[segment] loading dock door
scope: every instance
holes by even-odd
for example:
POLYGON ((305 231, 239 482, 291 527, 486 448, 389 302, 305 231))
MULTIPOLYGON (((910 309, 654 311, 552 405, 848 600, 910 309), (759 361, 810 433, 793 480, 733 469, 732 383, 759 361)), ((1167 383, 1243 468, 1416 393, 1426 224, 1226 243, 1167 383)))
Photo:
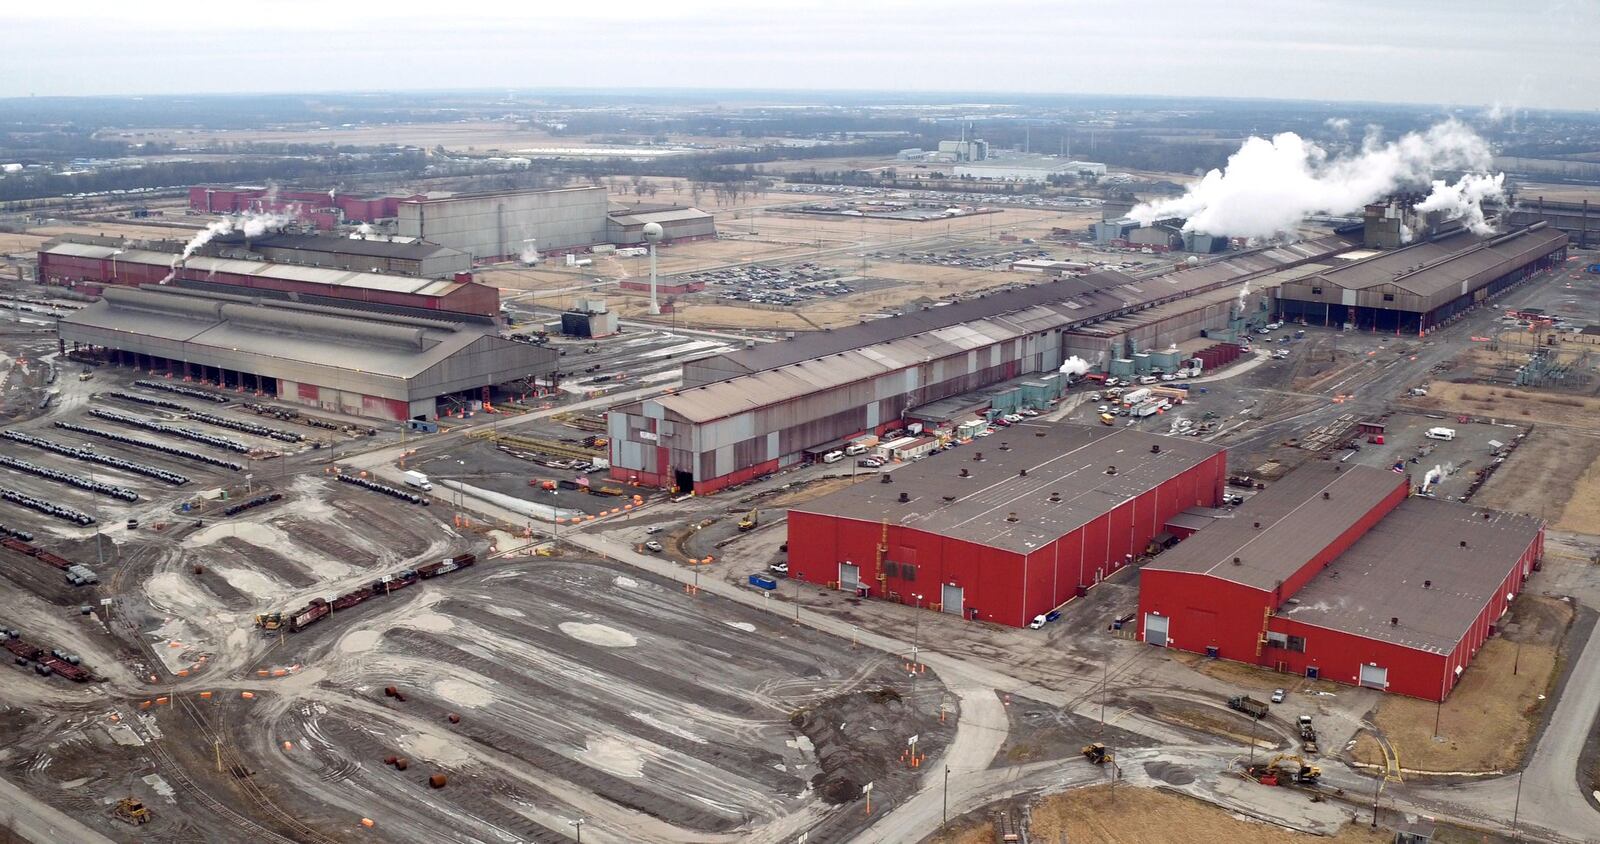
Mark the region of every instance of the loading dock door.
POLYGON ((839 581, 841 589, 851 592, 855 592, 859 585, 859 567, 854 564, 842 561, 839 565, 839 581))
POLYGON ((1145 641, 1150 645, 1166 647, 1168 638, 1169 617, 1147 613, 1144 620, 1145 624, 1145 641))
POLYGON ((1363 664, 1360 667, 1359 682, 1361 686, 1383 690, 1387 688, 1387 668, 1363 664))
POLYGON ((964 588, 958 585, 942 584, 941 591, 942 611, 960 616, 964 611, 964 588))

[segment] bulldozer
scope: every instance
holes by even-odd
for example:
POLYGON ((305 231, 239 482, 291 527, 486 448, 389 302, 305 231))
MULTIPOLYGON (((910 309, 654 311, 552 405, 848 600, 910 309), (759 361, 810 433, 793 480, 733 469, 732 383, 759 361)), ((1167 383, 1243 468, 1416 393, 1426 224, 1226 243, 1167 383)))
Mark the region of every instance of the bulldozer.
POLYGON ((273 612, 255 615, 255 620, 256 626, 267 632, 273 632, 279 630, 282 625, 282 613, 278 612, 273 612))
POLYGON ((759 523, 758 514, 758 510, 754 508, 739 521, 737 526, 739 531, 746 532, 755 528, 759 523))
POLYGON ((1091 744, 1085 745, 1081 750, 1082 755, 1090 762, 1097 765, 1106 763, 1114 760, 1114 756, 1103 743, 1096 742, 1091 744))
POLYGON ((141 801, 135 798, 130 797, 119 800, 114 809, 114 816, 119 819, 131 825, 141 825, 151 821, 152 814, 141 801))

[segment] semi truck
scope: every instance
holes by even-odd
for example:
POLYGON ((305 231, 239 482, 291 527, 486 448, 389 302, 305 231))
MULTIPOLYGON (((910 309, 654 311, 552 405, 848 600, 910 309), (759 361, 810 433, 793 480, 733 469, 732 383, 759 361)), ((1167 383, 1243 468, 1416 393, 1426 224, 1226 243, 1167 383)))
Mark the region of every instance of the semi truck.
POLYGON ((404 473, 404 481, 407 485, 423 491, 431 491, 433 487, 426 474, 413 470, 409 470, 404 473))

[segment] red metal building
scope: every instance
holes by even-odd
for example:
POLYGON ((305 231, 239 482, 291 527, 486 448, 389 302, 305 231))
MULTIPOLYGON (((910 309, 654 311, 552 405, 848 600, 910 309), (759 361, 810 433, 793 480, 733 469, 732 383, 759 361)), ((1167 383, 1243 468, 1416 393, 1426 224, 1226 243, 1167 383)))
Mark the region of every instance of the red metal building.
POLYGON ((38 250, 39 279, 48 284, 74 285, 85 282, 133 285, 189 281, 214 287, 281 292, 306 297, 325 297, 333 305, 338 299, 374 305, 456 313, 491 318, 499 314, 499 289, 476 282, 466 273, 454 279, 435 279, 362 272, 324 267, 193 256, 175 270, 176 254, 57 240, 38 250))
POLYGON ((1145 642, 1305 675, 1438 701, 1446 697, 1542 556, 1544 527, 1534 518, 1408 495, 1408 478, 1380 468, 1319 463, 1303 467, 1244 503, 1231 519, 1218 519, 1141 570, 1139 635, 1145 642))
POLYGON ((978 619, 1019 626, 1081 594, 1140 555, 1169 518, 1188 508, 1218 504, 1226 476, 1226 454, 1222 449, 1195 441, 1157 436, 1132 430, 1027 423, 983 440, 900 468, 896 471, 792 508, 788 520, 790 577, 978 619))

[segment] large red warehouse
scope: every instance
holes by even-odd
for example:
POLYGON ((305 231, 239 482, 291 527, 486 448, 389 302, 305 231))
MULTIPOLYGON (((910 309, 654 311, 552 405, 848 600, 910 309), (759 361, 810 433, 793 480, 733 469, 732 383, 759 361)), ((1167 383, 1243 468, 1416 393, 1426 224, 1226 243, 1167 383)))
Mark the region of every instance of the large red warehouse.
POLYGON ((904 603, 915 603, 966 617, 1019 626, 1078 595, 1140 554, 1169 518, 1188 508, 1218 504, 1226 475, 1225 451, 1210 445, 1138 432, 1068 425, 1023 424, 953 451, 904 466, 891 473, 792 508, 788 522, 790 576, 904 603))
POLYGON ((1141 573, 1139 633, 1143 641, 1299 674, 1434 700, 1445 698, 1543 554, 1543 526, 1533 518, 1409 495, 1407 478, 1382 468, 1317 463, 1301 468, 1243 504, 1230 519, 1217 520, 1143 568, 1141 573))

